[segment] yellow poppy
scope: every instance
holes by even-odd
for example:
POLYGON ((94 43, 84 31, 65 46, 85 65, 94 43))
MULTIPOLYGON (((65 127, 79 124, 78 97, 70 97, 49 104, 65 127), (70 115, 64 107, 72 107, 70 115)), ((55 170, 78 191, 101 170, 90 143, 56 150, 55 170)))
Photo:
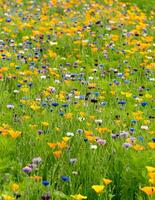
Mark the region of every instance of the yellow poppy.
POLYGON ((141 190, 148 195, 152 195, 155 194, 155 187, 144 187, 139 189, 141 190))
POLYGON ((13 183, 12 185, 12 189, 15 193, 19 188, 19 185, 15 183, 13 183))
POLYGON ((112 181, 111 179, 107 179, 103 178, 103 183, 106 185, 110 184, 112 181))
POLYGON ((87 199, 87 196, 84 196, 80 194, 76 195, 71 195, 72 198, 76 200, 80 200, 87 199))
POLYGON ((135 151, 140 151, 144 149, 144 147, 140 145, 136 144, 133 146, 133 149, 137 150, 135 151))
POLYGON ((148 145, 151 149, 155 149, 155 143, 153 142, 149 142, 148 145))
POLYGON ((155 167, 147 166, 146 167, 147 171, 150 172, 155 172, 155 167))
POLYGON ((98 194, 102 193, 105 187, 104 185, 94 185, 93 184, 92 189, 94 189, 97 194, 98 194))

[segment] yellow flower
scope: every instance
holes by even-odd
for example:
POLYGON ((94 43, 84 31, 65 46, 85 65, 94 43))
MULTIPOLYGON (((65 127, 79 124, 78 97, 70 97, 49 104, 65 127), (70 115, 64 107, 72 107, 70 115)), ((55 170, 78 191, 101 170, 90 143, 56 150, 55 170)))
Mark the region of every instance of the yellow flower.
POLYGON ((155 184, 155 179, 149 179, 149 183, 153 184, 154 186, 155 184))
POLYGON ((11 137, 15 139, 16 138, 20 136, 21 136, 21 132, 19 131, 15 131, 11 130, 10 133, 11 137))
POLYGON ((149 172, 148 175, 152 180, 155 180, 155 172, 149 172))
POLYGON ((153 96, 149 94, 145 94, 145 96, 146 98, 151 99, 152 97, 153 96))
POLYGON ((150 172, 155 172, 155 167, 147 166, 146 167, 147 171, 150 172))
POLYGON ((24 87, 19 90, 23 92, 28 92, 29 90, 29 88, 25 87, 24 87))
POLYGON ((149 142, 148 145, 151 149, 155 149, 155 143, 153 142, 149 142))
POLYGON ((49 123, 47 122, 41 122, 42 125, 47 127, 48 125, 49 127, 49 123))
POLYGON ((91 89, 96 87, 96 83, 89 83, 88 86, 89 89, 91 89))
POLYGON ((2 195, 3 199, 4 200, 14 200, 14 198, 8 195, 2 195))
POLYGON ((35 111, 39 110, 40 108, 41 107, 35 104, 34 104, 30 106, 31 109, 35 111))
POLYGON ((87 198, 87 196, 84 196, 80 194, 76 195, 71 195, 72 198, 76 200, 88 199, 87 198))
POLYGON ((132 93, 128 92, 125 93, 126 97, 131 97, 132 95, 132 93))
POLYGON ((14 192, 18 190, 19 189, 19 185, 15 183, 12 184, 12 189, 14 192))
POLYGON ((104 190, 105 186, 103 185, 94 185, 93 184, 92 189, 94 189, 97 194, 103 193, 101 192, 104 190))
POLYGON ((64 137, 63 136, 63 141, 67 142, 68 141, 70 140, 70 137, 66 137, 68 136, 64 137))
POLYGON ((71 119, 73 114, 71 113, 67 113, 63 116, 67 119, 71 119))
POLYGON ((144 149, 144 147, 138 144, 136 144, 132 147, 137 151, 140 151, 144 149))
POLYGON ((86 115, 86 113, 82 112, 80 112, 80 116, 83 117, 87 116, 86 115))
POLYGON ((144 187, 139 189, 141 190, 148 195, 152 195, 155 194, 155 187, 144 187))
POLYGON ((103 178, 103 183, 106 185, 110 184, 112 181, 111 179, 107 179, 103 178))
POLYGON ((48 50, 49 56, 52 58, 56 58, 57 54, 51 50, 48 50))

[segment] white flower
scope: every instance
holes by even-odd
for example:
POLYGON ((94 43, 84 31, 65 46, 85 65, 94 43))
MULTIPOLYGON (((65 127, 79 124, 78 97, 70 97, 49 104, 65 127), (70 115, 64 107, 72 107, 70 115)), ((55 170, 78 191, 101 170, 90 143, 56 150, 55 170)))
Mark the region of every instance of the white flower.
POLYGON ((50 41, 50 45, 52 46, 57 45, 57 42, 54 42, 50 41))
POLYGON ((143 130, 149 130, 149 127, 144 125, 142 125, 141 128, 143 130))
POLYGON ((76 171, 72 171, 73 176, 74 175, 78 175, 78 172, 76 171))
POLYGON ((37 158, 33 158, 32 162, 34 165, 38 165, 42 160, 42 158, 40 157, 35 157, 37 158))
POLYGON ((96 119, 95 122, 97 124, 102 124, 103 121, 100 119, 96 119))
POLYGON ((97 148, 97 145, 90 145, 90 148, 94 150, 98 149, 97 148))
POLYGON ((12 92, 16 93, 19 93, 19 90, 15 90, 12 92))
POLYGON ((40 77, 42 78, 40 79, 46 79, 46 76, 44 75, 40 77))
POLYGON ((75 134, 71 132, 67 132, 66 135, 69 137, 73 137, 74 135, 75 134))
POLYGON ((59 82, 60 84, 60 81, 56 79, 54 82, 58 84, 59 82))
POLYGON ((86 119, 82 117, 77 118, 80 120, 78 121, 84 121, 86 119))
POLYGON ((95 78, 91 76, 88 77, 89 80, 93 80, 95 78))

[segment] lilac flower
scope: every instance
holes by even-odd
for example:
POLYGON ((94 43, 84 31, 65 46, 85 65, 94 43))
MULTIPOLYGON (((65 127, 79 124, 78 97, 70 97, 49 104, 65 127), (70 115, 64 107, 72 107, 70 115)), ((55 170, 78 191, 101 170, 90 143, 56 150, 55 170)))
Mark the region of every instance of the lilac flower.
POLYGON ((115 139, 119 137, 119 134, 111 134, 112 138, 115 139))
POLYGON ((43 134, 43 130, 38 130, 38 134, 40 135, 43 134))
POLYGON ((14 109, 14 105, 10 104, 8 104, 7 107, 9 109, 14 109))
POLYGON ((105 145, 106 144, 106 140, 104 140, 100 138, 98 140, 97 138, 97 143, 101 145, 105 145))
POLYGON ((7 22, 11 22, 11 18, 7 18, 6 21, 7 22))
POLYGON ((81 134, 83 133, 83 130, 81 129, 79 129, 75 132, 81 134))
POLYGON ((44 195, 40 198, 43 200, 50 200, 51 199, 50 194, 45 194, 47 195, 44 195))
POLYGON ((128 148, 129 148, 133 145, 132 144, 125 142, 127 143, 123 143, 123 147, 128 148))
POLYGON ((129 133, 124 131, 122 132, 121 132, 119 136, 122 137, 126 137, 130 134, 129 133))
POLYGON ((133 143, 136 139, 135 137, 130 137, 131 142, 133 143))
POLYGON ((32 170, 32 168, 28 166, 25 167, 21 170, 26 173, 30 173, 32 170))

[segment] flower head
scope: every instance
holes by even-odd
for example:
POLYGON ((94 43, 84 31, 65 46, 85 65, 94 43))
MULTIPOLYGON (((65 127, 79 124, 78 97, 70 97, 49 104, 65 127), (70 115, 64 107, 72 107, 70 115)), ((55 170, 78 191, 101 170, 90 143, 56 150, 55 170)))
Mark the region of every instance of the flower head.
POLYGON ((155 187, 144 187, 142 188, 139 189, 148 195, 152 195, 155 194, 155 187))
POLYGON ((78 195, 71 195, 72 198, 76 200, 80 200, 87 199, 87 196, 84 196, 80 194, 76 194, 78 195))
POLYGON ((71 179, 67 176, 61 176, 61 180, 65 182, 69 182, 70 180, 71 179))
POLYGON ((105 185, 109 185, 112 181, 111 179, 107 179, 103 178, 103 182, 105 185))
POLYGON ((32 168, 28 166, 24 167, 22 170, 24 171, 22 172, 29 173, 32 171, 32 168))
POLYGON ((15 183, 13 183, 12 185, 12 189, 15 193, 19 188, 19 185, 15 183))
POLYGON ((94 185, 93 184, 92 189, 94 189, 97 194, 103 193, 101 192, 104 190, 105 186, 103 185, 94 185))
POLYGON ((45 180, 44 181, 43 179, 42 184, 45 186, 49 185, 49 181, 45 180))

